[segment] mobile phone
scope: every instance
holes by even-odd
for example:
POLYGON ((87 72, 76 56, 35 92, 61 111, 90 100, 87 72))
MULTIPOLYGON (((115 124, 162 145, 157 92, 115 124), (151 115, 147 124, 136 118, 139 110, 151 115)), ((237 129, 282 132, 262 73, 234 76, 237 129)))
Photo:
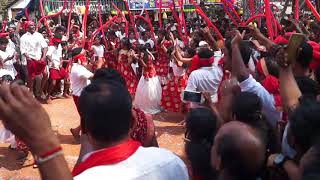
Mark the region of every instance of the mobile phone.
POLYGON ((204 98, 201 92, 192 91, 188 91, 186 90, 182 92, 182 100, 185 102, 189 102, 202 103, 204 102, 204 98))
POLYGON ((304 41, 305 40, 305 36, 303 34, 299 33, 295 33, 291 35, 288 46, 287 47, 286 52, 288 55, 288 60, 290 63, 290 64, 294 63, 297 57, 298 50, 300 46, 304 41))

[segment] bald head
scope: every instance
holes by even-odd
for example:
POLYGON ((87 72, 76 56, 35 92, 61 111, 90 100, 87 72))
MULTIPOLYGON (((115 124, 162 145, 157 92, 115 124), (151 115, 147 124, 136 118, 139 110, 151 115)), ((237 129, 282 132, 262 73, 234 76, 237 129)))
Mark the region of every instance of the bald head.
POLYGON ((241 122, 236 121, 232 121, 222 126, 216 135, 212 153, 212 161, 217 170, 221 173, 227 173, 228 177, 232 177, 235 179, 244 179, 248 180, 252 179, 256 179, 265 162, 266 147, 256 130, 249 126, 241 122))

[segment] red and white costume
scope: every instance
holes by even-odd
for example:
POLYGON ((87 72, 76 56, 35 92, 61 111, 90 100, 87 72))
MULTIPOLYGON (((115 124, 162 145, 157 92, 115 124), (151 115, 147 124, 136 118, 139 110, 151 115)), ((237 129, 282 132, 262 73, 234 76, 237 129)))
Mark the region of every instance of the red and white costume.
POLYGON ((137 78, 131 66, 132 65, 128 63, 128 51, 124 50, 120 50, 118 58, 118 62, 117 69, 118 71, 123 77, 125 79, 128 90, 131 95, 135 94, 137 87, 137 78))
POLYGON ((67 77, 67 73, 66 70, 61 67, 62 52, 62 48, 60 44, 59 43, 58 47, 54 46, 49 46, 48 49, 47 56, 50 56, 52 61, 49 65, 50 69, 50 79, 55 80, 59 80, 63 79, 67 77))
MULTIPOLYGON (((158 57, 155 64, 156 68, 157 74, 158 75, 160 79, 162 84, 166 84, 167 78, 168 80, 169 72, 169 63, 170 61, 168 56, 165 51, 161 48, 159 48, 158 57)), ((167 39, 164 43, 164 46, 167 48, 173 45, 171 41, 167 41, 167 39)))
POLYGON ((181 94, 184 89, 185 89, 187 85, 187 81, 188 77, 187 76, 186 71, 183 67, 179 67, 174 63, 172 69, 173 67, 173 71, 174 77, 163 87, 162 94, 161 105, 165 110, 173 112, 180 112, 182 102, 181 98, 181 94))
POLYGON ((158 77, 151 57, 149 55, 149 58, 147 62, 147 67, 143 67, 143 75, 140 79, 137 89, 134 102, 134 106, 137 107, 146 113, 151 114, 155 114, 160 112, 161 110, 160 104, 161 102, 161 94, 162 90, 159 78, 158 77))
POLYGON ((27 62, 27 66, 29 77, 33 79, 36 76, 42 74, 45 69, 46 65, 46 61, 41 61, 42 54, 42 50, 43 48, 47 48, 48 46, 42 34, 35 32, 32 35, 29 31, 22 36, 20 40, 20 44, 21 54, 27 54, 30 58, 27 62))

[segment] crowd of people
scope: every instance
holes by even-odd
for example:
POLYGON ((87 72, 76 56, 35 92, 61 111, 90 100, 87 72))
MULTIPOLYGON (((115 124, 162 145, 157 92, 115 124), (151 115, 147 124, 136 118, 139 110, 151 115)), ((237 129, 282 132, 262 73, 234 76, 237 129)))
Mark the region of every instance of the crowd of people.
POLYGON ((33 22, 24 18, 7 24, 6 31, 0 38, 0 117, 5 127, 15 135, 15 139, 11 142, 10 148, 16 148, 23 153, 23 158, 31 151, 43 179, 122 179, 169 180, 177 179, 214 180, 247 180, 268 179, 311 180, 320 178, 319 154, 320 140, 320 47, 320 25, 311 15, 301 15, 297 21, 290 15, 282 19, 278 34, 274 37, 269 36, 265 19, 260 19, 245 27, 239 27, 223 16, 216 17, 215 24, 225 39, 220 39, 217 30, 207 25, 204 19, 196 17, 186 21, 186 28, 182 28, 170 16, 162 29, 155 24, 153 28, 142 21, 137 21, 134 27, 128 27, 124 20, 126 16, 120 16, 106 28, 101 30, 97 18, 92 17, 92 22, 85 29, 73 19, 70 30, 60 24, 40 27, 33 22), (72 98, 80 116, 79 126, 69 130, 81 147, 79 158, 71 174, 63 156, 62 149, 51 127, 49 117, 40 103, 52 104, 55 98, 61 97, 72 98), (188 160, 184 162, 172 152, 158 147, 152 116, 165 111, 184 114, 185 119, 181 124, 185 126, 185 153, 188 160), (293 53, 287 51, 290 38, 297 33, 303 34, 304 39, 293 53), (183 91, 199 92, 204 99, 200 102, 190 102, 182 100, 183 91))

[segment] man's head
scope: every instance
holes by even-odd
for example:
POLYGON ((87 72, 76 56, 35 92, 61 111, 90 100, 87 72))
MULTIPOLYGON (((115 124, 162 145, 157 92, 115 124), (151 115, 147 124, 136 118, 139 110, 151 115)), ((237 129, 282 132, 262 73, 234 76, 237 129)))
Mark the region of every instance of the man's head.
POLYGON ((119 72, 111 68, 101 68, 96 71, 92 80, 92 83, 98 82, 102 82, 101 81, 108 83, 106 82, 114 81, 119 83, 123 85, 124 86, 126 86, 126 83, 124 78, 123 78, 119 72))
MULTIPOLYGON (((227 40, 225 44, 225 48, 223 49, 224 55, 224 63, 225 69, 231 71, 232 69, 232 51, 231 40, 227 40)), ((249 45, 249 42, 245 41, 241 41, 239 45, 240 52, 244 63, 246 65, 248 65, 249 62, 252 54, 252 50, 249 45)))
POLYGON ((298 53, 295 65, 294 66, 294 70, 297 71, 297 70, 308 71, 309 69, 310 64, 313 58, 313 50, 312 46, 308 43, 307 42, 303 42, 300 46, 300 51, 298 53))
POLYGON ((83 122, 80 123, 85 133, 88 133, 91 144, 95 146, 99 146, 107 144, 112 144, 127 138, 128 136, 132 116, 131 111, 132 105, 131 98, 128 91, 126 87, 119 83, 114 81, 111 81, 107 83, 101 81, 99 82, 95 82, 86 87, 83 91, 80 97, 79 101, 80 111, 83 117, 83 122))
POLYGON ((235 121, 227 123, 220 128, 215 138, 214 143, 212 150, 211 156, 213 167, 220 172, 222 180, 227 176, 235 180, 254 180, 258 177, 262 170, 265 163, 266 155, 266 146, 261 139, 256 130, 249 126, 241 122, 235 121))
POLYGON ((36 31, 36 27, 34 22, 29 21, 28 24, 27 28, 28 26, 27 31, 32 34, 36 31))
POLYGON ((8 43, 9 42, 7 38, 4 37, 0 37, 0 49, 1 51, 5 51, 7 47, 8 43))
POLYGON ((294 148, 298 153, 298 155, 301 155, 305 153, 313 144, 317 142, 320 137, 320 120, 319 122, 320 114, 320 103, 315 101, 316 100, 305 99, 301 99, 298 107, 291 113, 289 117, 289 121, 290 123, 288 136, 292 136, 292 140, 290 141, 289 142, 290 146, 294 148))
POLYGON ((62 36, 66 33, 66 29, 62 26, 57 26, 55 29, 55 34, 60 34, 62 36))

